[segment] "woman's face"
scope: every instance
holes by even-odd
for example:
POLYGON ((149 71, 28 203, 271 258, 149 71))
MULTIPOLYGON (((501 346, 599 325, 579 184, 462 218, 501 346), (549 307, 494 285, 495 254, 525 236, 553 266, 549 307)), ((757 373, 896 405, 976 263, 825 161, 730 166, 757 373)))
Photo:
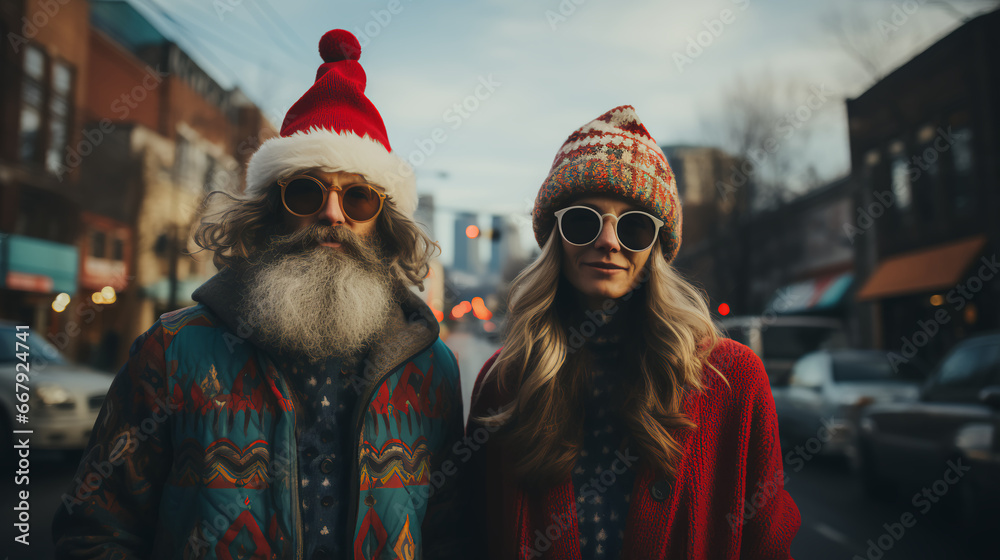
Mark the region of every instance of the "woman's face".
MULTIPOLYGON (((602 308, 608 299, 620 298, 631 290, 648 259, 651 250, 660 246, 656 242, 650 248, 640 252, 632 252, 621 246, 615 234, 615 219, 605 215, 601 232, 595 241, 585 246, 572 245, 560 236, 563 249, 562 271, 566 278, 592 310, 602 308)), ((570 205, 592 207, 601 214, 612 214, 616 217, 627 211, 642 209, 632 203, 604 196, 594 196, 576 200, 570 205)))

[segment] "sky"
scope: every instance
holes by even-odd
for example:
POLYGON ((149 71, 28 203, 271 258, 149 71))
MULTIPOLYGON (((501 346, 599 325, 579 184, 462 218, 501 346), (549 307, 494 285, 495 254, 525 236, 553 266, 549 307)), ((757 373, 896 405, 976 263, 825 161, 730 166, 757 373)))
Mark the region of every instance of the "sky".
POLYGON ((529 210, 555 154, 570 133, 615 106, 632 105, 658 144, 720 145, 718 122, 725 109, 723 94, 741 80, 748 85, 767 79, 787 86, 781 101, 791 111, 808 101, 809 91, 831 92, 781 149, 793 150, 798 172, 810 165, 824 181, 849 173, 849 149, 844 100, 862 94, 874 81, 838 41, 828 22, 834 10, 853 23, 889 72, 961 24, 962 18, 991 9, 995 1, 847 0, 834 4, 813 0, 729 0, 681 1, 542 0, 519 2, 492 0, 391 0, 310 2, 289 0, 128 0, 226 87, 240 87, 277 127, 290 106, 311 86, 320 60, 317 46, 322 33, 339 27, 355 33, 363 47, 360 61, 368 76, 367 95, 382 114, 393 150, 416 165, 418 192, 434 194, 444 263, 450 263, 450 213, 463 210, 481 213, 481 225, 488 227, 489 214, 510 214, 520 223, 524 245, 531 244, 529 210))

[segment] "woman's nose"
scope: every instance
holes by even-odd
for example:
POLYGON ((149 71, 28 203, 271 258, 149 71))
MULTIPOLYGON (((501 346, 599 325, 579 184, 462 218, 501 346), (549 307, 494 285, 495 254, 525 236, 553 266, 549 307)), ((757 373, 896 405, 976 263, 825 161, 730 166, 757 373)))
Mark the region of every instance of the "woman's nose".
POLYGON ((615 231, 615 222, 612 216, 602 216, 603 224, 602 230, 594 243, 595 248, 602 250, 608 250, 613 252, 617 252, 621 250, 615 231))

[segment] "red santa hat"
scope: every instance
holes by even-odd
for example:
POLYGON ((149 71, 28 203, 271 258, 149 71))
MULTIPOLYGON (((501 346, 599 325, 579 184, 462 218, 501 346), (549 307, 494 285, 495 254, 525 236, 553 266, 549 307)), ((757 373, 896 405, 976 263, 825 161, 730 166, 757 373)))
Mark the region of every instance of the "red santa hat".
POLYGON ((320 168, 329 172, 340 171, 361 174, 370 182, 381 187, 402 214, 412 218, 418 204, 413 168, 392 151, 383 121, 377 109, 365 95, 366 75, 359 62, 361 47, 355 36, 344 30, 338 29, 327 32, 320 40, 319 50, 324 62, 318 69, 314 85, 289 109, 284 119, 279 136, 265 141, 249 160, 247 171, 247 193, 253 195, 262 193, 279 179, 309 168, 320 168))

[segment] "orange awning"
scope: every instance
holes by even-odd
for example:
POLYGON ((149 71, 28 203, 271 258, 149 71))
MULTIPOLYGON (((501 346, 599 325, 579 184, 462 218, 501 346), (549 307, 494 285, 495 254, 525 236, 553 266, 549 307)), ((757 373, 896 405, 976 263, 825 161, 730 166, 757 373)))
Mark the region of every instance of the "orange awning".
POLYGON ((986 242, 986 235, 979 235, 956 242, 939 245, 926 249, 906 253, 888 258, 881 262, 855 297, 859 301, 936 291, 948 287, 952 287, 962 280, 963 275, 970 266, 973 260, 980 256, 986 242))

